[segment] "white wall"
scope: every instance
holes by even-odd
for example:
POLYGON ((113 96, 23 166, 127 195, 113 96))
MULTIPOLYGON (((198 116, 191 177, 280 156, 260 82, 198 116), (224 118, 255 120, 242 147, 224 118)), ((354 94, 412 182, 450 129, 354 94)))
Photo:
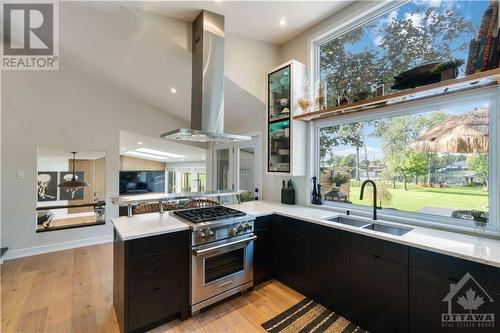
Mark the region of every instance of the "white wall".
MULTIPOLYGON (((1 221, 1 246, 9 246, 7 258, 11 258, 112 240, 112 227, 109 219, 118 215, 118 209, 108 199, 119 194, 119 143, 121 130, 155 137, 168 130, 189 126, 190 108, 191 55, 189 51, 190 37, 190 24, 152 14, 126 10, 109 3, 62 3, 60 7, 60 69, 56 71, 35 71, 3 72, 1 79, 2 106, 1 137, 1 221), (71 151, 101 151, 106 153, 106 167, 107 225, 35 234, 37 151, 39 147, 71 151), (178 93, 172 97, 168 92, 169 85, 176 85, 178 93), (25 179, 16 179, 16 170, 25 171, 25 179)), ((251 132, 264 127, 265 107, 265 77, 268 70, 279 63, 279 47, 230 34, 226 43, 226 124, 231 123, 242 132, 251 132)), ((226 131, 230 133, 230 126, 226 125, 226 131)))
POLYGON ((264 130, 266 121, 266 80, 267 74, 270 70, 278 65, 280 60, 280 49, 278 46, 244 37, 228 34, 226 36, 225 59, 225 131, 229 133, 250 133, 264 130))
MULTIPOLYGON (((225 117, 225 132, 239 134, 261 132, 262 170, 266 170, 266 159, 264 155, 267 143, 265 139, 266 127, 266 91, 267 73, 272 69, 280 64, 280 48, 274 45, 257 41, 249 38, 232 35, 228 35, 226 45, 226 66, 225 70, 226 78, 225 117)), ((271 195, 266 185, 271 179, 263 173, 261 190, 263 199, 269 199, 271 195)))
POLYGON ((111 240, 112 228, 109 219, 118 215, 117 207, 111 204, 109 197, 118 195, 119 185, 119 137, 120 129, 157 137, 166 130, 187 126, 187 123, 101 83, 62 64, 59 71, 23 71, 2 73, 2 186, 2 233, 2 245, 10 247, 6 257, 22 256, 58 248, 111 240), (106 153, 106 167, 107 225, 35 234, 37 147, 81 151, 102 151, 106 153), (25 179, 16 179, 16 170, 25 170, 25 179))
POLYGON ((266 75, 268 71, 277 65, 280 57, 280 47, 272 44, 259 41, 249 38, 228 33, 226 34, 225 59, 225 74, 227 78, 238 84, 249 93, 265 103, 266 99, 266 75))

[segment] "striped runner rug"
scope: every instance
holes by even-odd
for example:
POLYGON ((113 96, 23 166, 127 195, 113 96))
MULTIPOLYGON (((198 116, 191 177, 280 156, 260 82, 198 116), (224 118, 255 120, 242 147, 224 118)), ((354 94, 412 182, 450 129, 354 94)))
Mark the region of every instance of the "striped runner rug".
POLYGON ((277 316, 261 325, 267 332, 276 333, 276 332, 287 333, 346 333, 350 332, 363 333, 367 332, 345 318, 334 313, 323 306, 310 299, 306 298, 277 316))

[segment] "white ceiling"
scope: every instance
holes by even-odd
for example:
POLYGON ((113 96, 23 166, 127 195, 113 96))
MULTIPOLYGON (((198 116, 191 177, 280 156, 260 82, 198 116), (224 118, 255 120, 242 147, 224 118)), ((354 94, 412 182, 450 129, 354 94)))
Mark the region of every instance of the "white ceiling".
POLYGON ((143 10, 190 22, 198 15, 202 8, 225 16, 226 31, 258 40, 281 45, 299 34, 330 16, 335 12, 345 7, 353 1, 344 0, 332 0, 328 1, 158 1, 128 2, 123 5, 143 10), (286 18, 286 26, 281 26, 279 22, 282 17, 286 18))
POLYGON ((205 161, 207 150, 189 145, 187 145, 178 143, 157 138, 150 137, 130 132, 120 131, 120 155, 159 161, 167 163, 189 162, 194 161, 205 161), (151 149, 163 152, 185 156, 177 158, 169 157, 165 159, 149 157, 143 157, 131 154, 128 152, 143 148, 151 149))

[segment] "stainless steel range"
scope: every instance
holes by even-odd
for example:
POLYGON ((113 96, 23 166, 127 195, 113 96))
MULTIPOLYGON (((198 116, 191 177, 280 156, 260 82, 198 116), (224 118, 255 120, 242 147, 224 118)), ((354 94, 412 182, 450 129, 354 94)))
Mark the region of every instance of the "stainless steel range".
POLYGON ((222 206, 209 207, 177 211, 173 213, 191 226, 192 247, 191 266, 191 311, 193 315, 197 313, 203 308, 234 294, 245 291, 253 286, 253 242, 257 237, 253 234, 254 226, 254 217, 242 212, 222 206))

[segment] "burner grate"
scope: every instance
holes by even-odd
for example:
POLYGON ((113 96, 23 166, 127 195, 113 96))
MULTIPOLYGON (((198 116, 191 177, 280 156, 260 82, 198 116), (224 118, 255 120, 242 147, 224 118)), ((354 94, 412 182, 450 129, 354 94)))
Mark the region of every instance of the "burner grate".
POLYGON ((211 221, 229 218, 234 217, 244 216, 247 214, 227 207, 221 206, 216 206, 212 207, 198 208, 179 211, 176 211, 173 213, 194 223, 198 223, 211 221))

